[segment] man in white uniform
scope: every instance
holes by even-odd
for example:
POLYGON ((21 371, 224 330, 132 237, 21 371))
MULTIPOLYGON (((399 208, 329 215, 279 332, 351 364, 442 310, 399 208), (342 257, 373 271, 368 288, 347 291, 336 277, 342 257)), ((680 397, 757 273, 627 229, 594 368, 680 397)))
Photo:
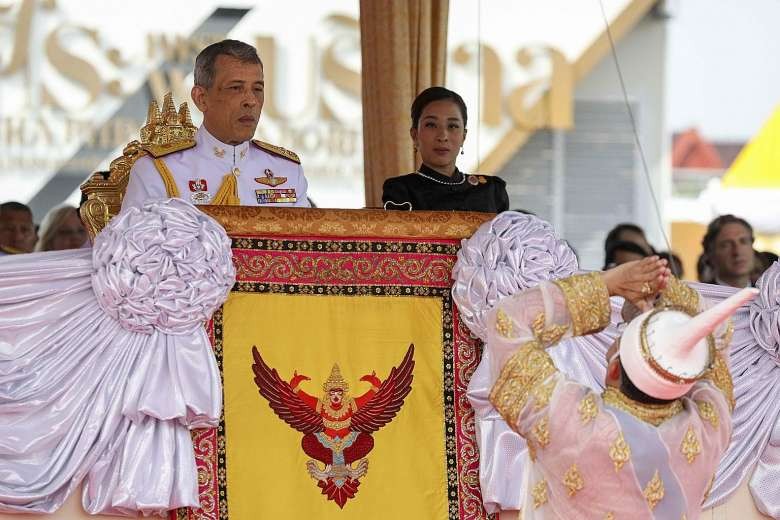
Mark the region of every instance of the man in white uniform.
POLYGON ((145 148, 147 154, 137 160, 131 170, 128 184, 121 207, 140 207, 148 199, 179 197, 196 204, 235 205, 308 206, 307 183, 297 155, 289 150, 252 139, 258 123, 264 100, 264 79, 262 63, 254 47, 235 40, 225 40, 206 47, 196 58, 192 99, 205 117, 193 140, 166 150, 151 146, 145 148))

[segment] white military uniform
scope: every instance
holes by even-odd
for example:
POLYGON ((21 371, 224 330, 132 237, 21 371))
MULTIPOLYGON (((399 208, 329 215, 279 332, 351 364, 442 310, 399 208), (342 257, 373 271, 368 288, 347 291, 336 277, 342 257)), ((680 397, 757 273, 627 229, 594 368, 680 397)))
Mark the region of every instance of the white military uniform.
POLYGON ((139 158, 131 169, 127 188, 122 203, 122 209, 129 207, 141 207, 146 200, 167 198, 171 194, 154 159, 163 161, 169 172, 181 198, 196 204, 211 204, 225 177, 231 173, 236 176, 240 205, 286 207, 293 206, 310 207, 307 197, 307 182, 296 154, 283 148, 256 141, 248 141, 236 146, 226 144, 216 139, 201 125, 196 134, 195 145, 172 153, 156 154, 147 148, 149 154, 139 158))

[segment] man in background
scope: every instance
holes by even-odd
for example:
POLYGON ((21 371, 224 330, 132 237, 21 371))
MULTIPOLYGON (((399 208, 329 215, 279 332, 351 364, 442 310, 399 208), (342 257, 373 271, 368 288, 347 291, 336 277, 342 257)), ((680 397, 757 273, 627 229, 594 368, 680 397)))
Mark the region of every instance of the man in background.
POLYGON ((21 203, 12 201, 0 204, 0 255, 24 253, 28 253, 33 251, 37 238, 32 212, 29 207, 21 203))

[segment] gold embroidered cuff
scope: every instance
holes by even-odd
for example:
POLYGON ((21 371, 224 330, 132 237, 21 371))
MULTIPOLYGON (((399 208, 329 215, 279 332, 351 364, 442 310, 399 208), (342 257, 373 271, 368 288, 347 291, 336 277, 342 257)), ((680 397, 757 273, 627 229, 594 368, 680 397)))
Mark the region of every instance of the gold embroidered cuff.
MULTIPOLYGON (((504 366, 490 393, 490 401, 510 426, 514 429, 519 415, 526 403, 531 392, 546 379, 556 372, 555 366, 549 355, 540 347, 536 341, 530 341, 519 348, 512 356, 504 366)), ((551 390, 555 389, 553 384, 551 390)))
POLYGON ((600 331, 610 323, 611 308, 608 290, 599 272, 587 273, 589 274, 571 276, 554 282, 562 291, 566 300, 567 307, 571 316, 573 336, 580 336, 600 331))

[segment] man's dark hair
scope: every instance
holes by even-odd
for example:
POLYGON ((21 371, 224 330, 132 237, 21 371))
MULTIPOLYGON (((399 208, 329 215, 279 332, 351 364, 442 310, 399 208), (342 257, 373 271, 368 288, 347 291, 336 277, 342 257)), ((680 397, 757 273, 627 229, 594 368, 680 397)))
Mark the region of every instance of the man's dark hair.
POLYGON ((467 122, 467 111, 465 103, 461 96, 455 92, 440 86, 434 86, 426 89, 419 93, 412 104, 411 111, 412 128, 416 128, 423 111, 427 105, 433 102, 443 100, 449 100, 455 103, 458 107, 461 113, 465 129, 467 122))
POLYGON ((31 209, 25 204, 14 201, 11 201, 0 204, 0 214, 6 211, 14 211, 21 212, 21 211, 29 213, 32 216, 33 215, 31 209))
POLYGON ((218 56, 223 55, 230 56, 244 63, 259 64, 262 68, 262 62, 257 53, 256 49, 252 46, 237 40, 226 39, 208 46, 201 51, 196 58, 194 72, 194 84, 206 88, 210 88, 213 84, 215 76, 215 66, 218 56))
POLYGON ((643 258, 648 256, 648 252, 639 245, 633 242, 621 240, 612 243, 605 256, 604 271, 614 265, 616 253, 619 251, 634 253, 642 256, 643 258))
POLYGON ((754 241, 754 234, 752 226, 745 220, 730 214, 725 214, 716 218, 709 223, 707 230, 702 240, 702 246, 705 254, 710 254, 714 246, 717 237, 724 226, 731 223, 739 224, 745 227, 750 233, 751 241, 754 241))
POLYGON ((640 234, 644 237, 646 236, 644 230, 638 225, 631 223, 620 223, 607 233, 604 245, 605 253, 609 251, 610 247, 616 242, 621 241, 620 235, 625 231, 634 232, 640 234))
POLYGON ((655 398, 643 392, 635 386, 628 376, 621 362, 620 366, 621 372, 621 381, 620 390, 624 395, 637 402, 654 405, 666 404, 674 400, 664 400, 655 398))

